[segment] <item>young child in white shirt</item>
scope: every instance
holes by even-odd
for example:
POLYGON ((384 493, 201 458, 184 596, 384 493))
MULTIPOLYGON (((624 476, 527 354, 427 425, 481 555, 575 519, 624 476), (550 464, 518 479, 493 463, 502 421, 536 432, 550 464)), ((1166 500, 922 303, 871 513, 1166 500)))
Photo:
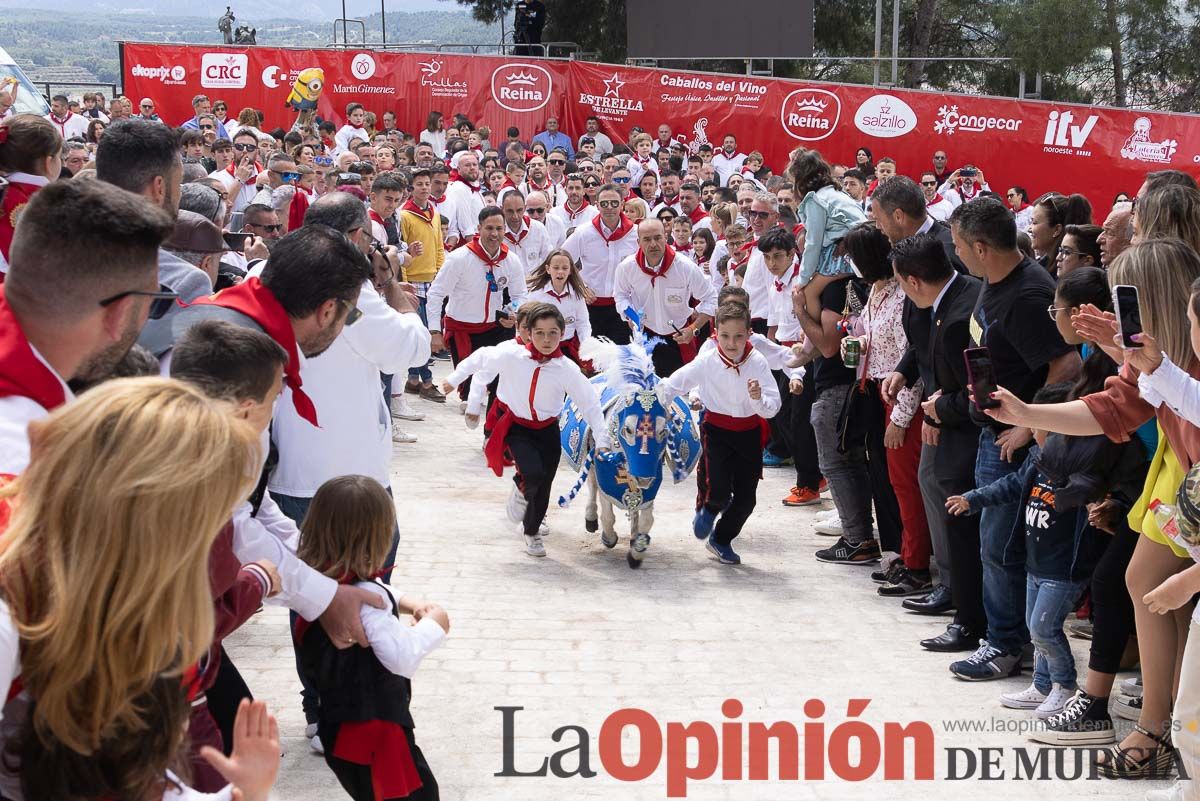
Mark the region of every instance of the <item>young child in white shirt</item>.
POLYGON ((698 493, 704 500, 693 521, 693 531, 697 539, 705 540, 707 549, 723 564, 740 564, 740 557, 731 546, 755 507, 757 484, 762 476, 762 452, 768 429, 767 420, 780 411, 780 396, 765 357, 750 344, 750 316, 747 306, 729 301, 718 308, 715 319, 717 347, 702 352, 662 382, 659 395, 667 402, 695 388, 705 409, 701 422, 705 469, 702 478, 698 473, 698 493))
POLYGON ((579 348, 593 333, 585 297, 585 288, 580 271, 569 252, 564 249, 558 249, 551 252, 539 266, 533 270, 528 280, 528 300, 549 303, 557 307, 563 315, 565 323, 561 344, 564 353, 573 361, 580 365, 579 348))

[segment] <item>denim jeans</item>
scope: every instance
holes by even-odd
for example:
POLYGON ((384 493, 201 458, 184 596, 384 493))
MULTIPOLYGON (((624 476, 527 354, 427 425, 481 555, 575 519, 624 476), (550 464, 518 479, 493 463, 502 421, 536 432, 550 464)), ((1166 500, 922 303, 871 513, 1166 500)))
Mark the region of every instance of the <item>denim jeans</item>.
MULTIPOLYGON (((423 323, 428 327, 427 308, 427 292, 432 283, 426 282, 418 282, 413 284, 417 289, 419 302, 418 313, 423 323)), ((430 383, 432 379, 432 373, 430 367, 432 359, 423 366, 416 368, 410 368, 408 372, 408 380, 417 380, 424 383, 430 383)))
MULTIPOLYGON (((988 623, 987 642, 1009 653, 1018 653, 1030 639, 1025 620, 1025 565, 1019 554, 1006 553, 1006 548, 1023 502, 984 508, 980 515, 980 550, 983 569, 983 600, 988 623)), ((983 487, 1017 470, 1020 464, 1001 460, 1000 450, 991 431, 984 428, 981 432, 975 471, 976 487, 983 487)))
POLYGON ((852 385, 843 385, 827 388, 819 393, 812 407, 811 422, 816 441, 820 470, 829 483, 835 505, 843 526, 843 537, 848 544, 855 545, 872 540, 872 506, 871 483, 867 468, 865 445, 861 438, 856 442, 849 443, 845 453, 839 453, 837 423, 852 385))
POLYGON ((1050 692, 1052 684, 1058 683, 1068 690, 1076 689, 1076 668, 1070 645, 1063 629, 1064 622, 1086 586, 1086 582, 1045 579, 1028 574, 1026 585, 1027 624, 1036 650, 1036 656, 1033 683, 1044 695, 1050 692))
MULTIPOLYGON (((272 497, 285 515, 294 521, 297 527, 301 526, 312 502, 312 498, 272 494, 272 497)), ((298 651, 296 657, 297 674, 301 682, 302 707, 307 724, 316 723, 319 715, 319 699, 315 690, 308 686, 300 669, 298 651)), ((387 569, 381 578, 384 584, 390 584, 392 571, 398 546, 398 525, 393 531, 393 542, 388 556, 385 562, 387 569)), ((297 616, 294 611, 290 613, 290 625, 294 629, 297 616)), ((392 490, 387 488, 390 496, 392 490)))

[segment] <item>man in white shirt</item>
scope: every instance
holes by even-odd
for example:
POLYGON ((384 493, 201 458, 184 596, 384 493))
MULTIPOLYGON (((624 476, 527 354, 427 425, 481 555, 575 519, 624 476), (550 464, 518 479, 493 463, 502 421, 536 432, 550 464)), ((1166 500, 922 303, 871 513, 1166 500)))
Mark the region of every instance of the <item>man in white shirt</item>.
POLYGON ((58 130, 63 139, 82 138, 86 136, 88 126, 90 122, 89 118, 74 113, 70 110, 67 96, 59 94, 54 96, 51 103, 51 113, 46 117, 58 130))
POLYGON ((935 174, 931 171, 925 171, 921 177, 921 184, 926 203, 926 211, 929 216, 938 221, 946 222, 956 205, 948 199, 942 196, 938 189, 938 182, 935 174))
POLYGON ((703 228, 711 230, 711 220, 701 201, 700 188, 696 183, 688 182, 681 185, 679 192, 679 207, 681 215, 691 220, 693 231, 703 228))
POLYGON ((736 138, 732 133, 724 135, 722 150, 715 154, 711 162, 718 175, 718 181, 721 186, 727 185, 730 176, 739 173, 746 158, 746 154, 738 152, 736 138))
POLYGON ((439 212, 448 219, 449 223, 446 234, 448 248, 455 248, 468 242, 476 233, 478 226, 478 216, 485 205, 479 180, 480 176, 478 156, 469 151, 459 151, 452 160, 451 179, 446 191, 446 200, 444 204, 439 204, 439 212))
POLYGON ((567 232, 561 221, 549 214, 550 203, 545 193, 540 191, 532 191, 527 196, 525 202, 526 209, 525 213, 533 220, 542 223, 546 230, 551 249, 561 248, 567 237, 567 232))
POLYGON ((550 251, 550 242, 545 226, 540 222, 532 219, 526 214, 525 199, 518 189, 510 189, 504 196, 502 208, 505 225, 504 238, 510 252, 521 260, 526 275, 532 273, 544 260, 550 251))
POLYGON ((747 215, 752 238, 749 244, 750 253, 742 286, 750 295, 750 308, 752 320, 752 326, 756 332, 765 334, 770 310, 770 292, 773 280, 765 264, 762 252, 757 247, 757 241, 765 233, 778 225, 778 198, 766 192, 759 192, 753 195, 747 215))
POLYGON ((235 133, 233 140, 233 160, 225 169, 212 172, 209 176, 221 181, 225 185, 227 196, 230 198, 233 212, 242 211, 253 202, 258 192, 257 179, 263 168, 257 161, 258 151, 258 138, 254 129, 244 128, 235 133))
POLYGON ((594 116, 590 116, 585 120, 586 133, 580 136, 580 140, 586 137, 591 138, 595 143, 595 153, 600 156, 604 156, 613 152, 613 145, 611 139, 606 135, 600 132, 600 122, 598 117, 594 116))
POLYGON ((694 358, 699 344, 694 340, 698 331, 715 313, 716 293, 709 278, 690 258, 678 253, 667 244, 665 228, 659 220, 647 219, 638 224, 638 252, 624 260, 617 268, 615 292, 617 310, 629 321, 640 318, 645 334, 664 339, 651 353, 659 377, 666 377, 694 358), (692 300, 698 301, 693 312, 692 300))
POLYGON ((590 321, 595 335, 606 337, 619 344, 628 344, 630 335, 629 327, 621 318, 615 306, 614 285, 617 266, 638 251, 638 235, 635 225, 622 211, 625 191, 612 184, 606 184, 597 191, 597 203, 598 213, 589 224, 578 227, 564 242, 563 247, 580 266, 581 276, 591 296, 588 305, 590 321))
POLYGON ((681 214, 679 199, 679 194, 681 183, 681 177, 679 173, 673 170, 668 169, 660 172, 660 193, 650 212, 650 216, 655 217, 665 208, 670 208, 677 216, 681 214))
POLYGON ((531 155, 529 159, 525 164, 526 170, 526 179, 521 188, 523 193, 527 196, 536 190, 546 195, 552 206, 560 206, 567 201, 566 189, 563 184, 562 169, 566 162, 565 152, 557 151, 550 154, 549 158, 558 174, 558 179, 554 178, 553 173, 547 173, 547 159, 537 155, 531 155))
POLYGON ((664 123, 659 125, 657 130, 658 138, 654 141, 652 153, 656 154, 661 150, 666 150, 669 152, 671 146, 674 142, 670 125, 664 123))
POLYGON ((586 196, 583 174, 575 173, 566 178, 565 192, 566 198, 564 205, 556 207, 550 211, 550 216, 557 220, 564 228, 569 236, 576 229, 590 222, 597 213, 597 209, 590 204, 586 196))

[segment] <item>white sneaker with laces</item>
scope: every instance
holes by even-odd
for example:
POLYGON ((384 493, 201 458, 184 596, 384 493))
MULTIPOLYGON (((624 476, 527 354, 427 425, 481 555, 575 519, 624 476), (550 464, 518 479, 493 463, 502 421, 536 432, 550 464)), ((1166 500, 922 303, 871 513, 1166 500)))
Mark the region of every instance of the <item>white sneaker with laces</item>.
MULTIPOLYGON (((1001 694, 1000 699, 1002 706, 1012 709, 1020 709, 1035 710, 1040 708, 1049 696, 1040 692, 1032 682, 1029 687, 1019 692, 1001 694)), ((1066 699, 1062 701, 1064 705, 1066 699)))
POLYGON ((319 755, 324 755, 325 749, 318 736, 313 735, 309 741, 310 749, 315 753, 319 755))
POLYGON ((551 531, 547 524, 543 520, 543 522, 539 524, 539 536, 544 537, 550 535, 551 531))
POLYGON ((817 512, 814 518, 815 522, 820 522, 832 520, 840 520, 837 510, 835 509, 822 510, 817 512))
POLYGON ((393 395, 390 400, 390 408, 392 417, 399 419, 410 421, 420 421, 425 419, 425 414, 412 408, 405 395, 393 395))
POLYGON ((514 523, 519 524, 522 522, 526 506, 526 501, 514 484, 506 505, 506 512, 509 520, 514 523))
POLYGON ((813 527, 814 531, 819 534, 823 534, 829 536, 841 536, 843 533, 843 527, 840 519, 835 510, 832 516, 816 522, 813 527))
POLYGON ((417 442, 417 436, 396 427, 393 427, 392 440, 395 443, 413 443, 417 442))
POLYGON ((1065 689, 1061 684, 1055 683, 1043 702, 1034 710, 1034 716, 1039 719, 1046 719, 1062 711, 1074 695, 1074 690, 1065 689))
POLYGON ((540 535, 531 536, 523 535, 525 542, 525 550, 527 554, 536 557, 542 557, 546 556, 546 551, 540 535))

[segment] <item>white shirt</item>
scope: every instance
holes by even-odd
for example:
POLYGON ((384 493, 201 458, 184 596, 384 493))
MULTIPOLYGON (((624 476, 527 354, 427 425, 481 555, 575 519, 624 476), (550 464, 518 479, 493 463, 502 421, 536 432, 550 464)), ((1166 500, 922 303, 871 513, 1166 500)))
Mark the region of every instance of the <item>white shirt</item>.
POLYGON ((558 218, 548 212, 545 216, 544 225, 547 231, 547 235, 550 241, 551 249, 557 249, 562 247, 567 237, 567 230, 563 223, 558 218))
MULTIPOLYGON (((794 355, 791 348, 781 345, 765 336, 751 332, 749 340, 754 349, 766 359, 769 368, 773 371, 782 371, 789 380, 803 380, 806 374, 805 366, 789 367, 788 363, 794 355)), ((714 338, 708 337, 700 349, 700 355, 717 347, 717 343, 714 338)))
POLYGON ((464 359, 459 362, 445 380, 453 386, 458 387, 468 376, 474 376, 468 395, 466 413, 472 415, 481 415, 487 402, 488 386, 496 377, 494 370, 493 351, 500 349, 518 351, 525 350, 524 344, 515 339, 508 339, 496 345, 475 349, 464 359))
POLYGON ((613 145, 611 139, 606 135, 600 132, 594 133, 586 133, 580 136, 576 147, 577 151, 583 138, 592 138, 595 144, 595 152, 597 156, 609 154, 613 152, 613 145))
POLYGON ((747 155, 739 152, 731 156, 727 155, 722 148, 715 153, 711 163, 718 176, 718 182, 720 186, 726 186, 730 176, 740 172, 747 155))
POLYGON ((538 188, 532 185, 528 180, 521 185, 521 190, 527 199, 532 192, 541 192, 546 197, 551 208, 562 206, 567 202, 567 195, 565 187, 565 182, 561 181, 557 183, 550 179, 547 179, 548 183, 546 187, 542 188, 538 188))
POLYGON ((791 294, 793 286, 798 285, 800 280, 797 260, 793 258, 793 263, 782 276, 770 275, 768 316, 767 317, 768 325, 776 328, 775 339, 780 342, 796 342, 800 340, 802 329, 795 312, 791 294))
POLYGON ((411 679, 423 659, 445 641, 446 633, 439 623, 427 617, 411 625, 391 613, 391 599, 385 589, 375 582, 359 581, 354 585, 379 595, 388 604, 388 608, 381 609, 365 604, 360 607, 360 617, 371 649, 378 660, 389 672, 411 679))
POLYGON ((1018 232, 1026 232, 1030 229, 1032 222, 1033 204, 1029 204, 1025 208, 1018 212, 1014 212, 1018 232))
POLYGON ((652 156, 643 164, 635 154, 629 160, 626 166, 630 173, 631 178, 629 187, 635 188, 639 187, 642 178, 646 172, 650 172, 659 173, 659 167, 656 159, 652 156))
POLYGON ((619 263, 638 252, 637 228, 634 224, 623 237, 610 242, 604 238, 613 234, 601 218, 599 224, 602 234, 593 222, 580 227, 565 240, 563 247, 580 266, 585 285, 599 298, 613 298, 615 278, 619 263))
POLYGON ((757 415, 768 419, 775 416, 782 404, 778 388, 765 357, 752 349, 747 359, 736 368, 726 366, 716 346, 706 349, 701 349, 693 361, 676 370, 670 377, 663 379, 660 397, 675 398, 696 389, 701 402, 707 410, 733 417, 743 418, 757 415), (747 385, 751 379, 759 381, 761 396, 757 401, 750 397, 747 385))
POLYGON ((380 374, 405 374, 409 368, 425 364, 430 356, 430 336, 417 313, 401 314, 389 306, 368 279, 363 285, 356 305, 363 315, 352 325, 346 325, 327 351, 305 361, 301 374, 305 391, 315 406, 320 426, 314 426, 300 417, 286 387, 277 405, 272 434, 279 451, 279 462, 268 484, 273 493, 299 497, 312 497, 325 481, 345 474, 369 475, 385 487, 390 484, 392 454, 390 409, 381 392, 380 374))
POLYGON ((528 301, 537 301, 550 303, 558 307, 562 313, 566 323, 562 336, 562 340, 568 340, 577 335, 581 344, 592 335, 592 329, 586 303, 583 297, 577 294, 568 284, 566 288, 566 297, 559 298, 551 294, 553 289, 551 282, 547 282, 544 287, 531 291, 528 296, 528 301))
POLYGON ((941 199, 934 203, 926 203, 926 211, 929 217, 939 221, 946 221, 955 208, 955 204, 943 195, 941 199))
POLYGON ((236 176, 229 173, 227 169, 214 171, 208 177, 221 181, 229 192, 236 189, 236 194, 232 201, 233 212, 244 211, 245 207, 252 203, 259 190, 256 184, 258 173, 257 168, 246 183, 240 182, 236 176))
POLYGON ((448 219, 449 223, 445 232, 447 239, 456 235, 462 242, 468 240, 478 231, 478 215, 486 205, 481 191, 471 191, 468 185, 461 181, 451 181, 447 188, 445 196, 445 202, 438 207, 437 211, 448 219))
POLYGON ((503 305, 503 289, 508 288, 511 303, 519 306, 526 298, 526 276, 521 258, 510 252, 492 272, 498 290, 489 292, 485 264, 468 248, 462 247, 450 252, 427 293, 429 329, 435 332, 442 331, 441 309, 443 301, 447 301, 445 315, 463 323, 495 322, 495 314, 503 305))
POLYGON ((504 233, 505 243, 508 247, 511 254, 519 258, 524 266, 524 271, 527 276, 541 265, 552 248, 549 235, 545 227, 541 222, 526 218, 519 232, 515 234, 505 225, 504 233))
POLYGON ((769 317, 771 283, 773 279, 766 267, 762 252, 755 245, 751 250, 741 287, 750 294, 750 311, 753 319, 765 319, 769 317))
MULTIPOLYGON (((673 262, 667 272, 655 280, 641 269, 636 260, 636 254, 628 257, 618 265, 614 289, 617 309, 624 316, 630 307, 639 313, 644 327, 661 335, 673 334, 674 327, 682 328, 694 313, 689 301, 694 297, 700 304, 694 309, 695 314, 714 315, 716 306, 716 293, 708 276, 687 256, 675 252, 673 262)), ((646 266, 653 269, 661 265, 646 266)))
POLYGON ((445 131, 434 131, 424 130, 420 133, 418 141, 422 143, 427 143, 431 145, 434 151, 436 157, 440 158, 444 156, 446 150, 447 134, 445 131))
POLYGON ((560 222, 569 235, 575 229, 589 224, 593 218, 599 215, 597 207, 590 203, 586 203, 580 208, 572 212, 565 203, 552 209, 547 215, 560 222))
POLYGON ((45 117, 57 129, 64 140, 75 138, 85 138, 91 119, 69 111, 67 117, 61 122, 55 119, 52 114, 45 117))
POLYGON ((349 124, 345 124, 335 133, 335 148, 333 154, 336 157, 339 153, 350 151, 353 141, 357 139, 366 142, 370 142, 369 137, 365 129, 361 127, 357 128, 349 124))
POLYGON ((651 209, 649 216, 655 219, 661 211, 668 208, 675 212, 678 217, 683 215, 682 208, 677 195, 676 199, 673 203, 659 202, 651 209))
MULTIPOLYGON (((951 180, 949 179, 937 189, 943 198, 951 203, 954 208, 966 201, 959 189, 953 186, 951 180)), ((990 186, 986 183, 977 183, 975 186, 975 192, 971 196, 972 199, 978 196, 978 192, 990 191, 990 186)))

